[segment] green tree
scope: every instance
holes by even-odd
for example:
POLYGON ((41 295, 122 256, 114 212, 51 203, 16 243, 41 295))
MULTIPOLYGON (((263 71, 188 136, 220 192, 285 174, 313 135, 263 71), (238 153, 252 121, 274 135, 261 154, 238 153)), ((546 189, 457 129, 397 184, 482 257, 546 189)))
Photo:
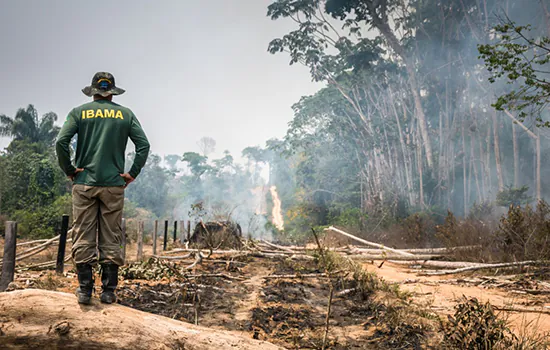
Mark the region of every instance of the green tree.
POLYGON ((17 111, 16 115, 12 118, 5 115, 0 115, 0 135, 11 137, 17 141, 24 141, 31 144, 36 143, 48 147, 52 146, 60 128, 54 124, 57 120, 57 114, 50 112, 40 117, 33 105, 29 105, 26 110, 22 108, 17 111))
MULTIPOLYGON (((162 158, 155 154, 151 154, 148 159, 147 163, 134 183, 129 186, 126 191, 126 195, 128 199, 139 207, 144 208, 159 216, 169 213, 172 208, 173 200, 169 194, 170 182, 172 177, 169 171, 161 166, 162 158)), ((134 159, 131 153, 127 158, 134 159)))
POLYGON ((517 25, 507 17, 502 24, 493 27, 495 39, 493 43, 479 45, 480 58, 484 60, 487 69, 490 73, 489 82, 494 83, 501 79, 506 81, 513 89, 502 94, 493 105, 497 110, 516 110, 520 112, 519 118, 522 122, 529 115, 535 115, 538 126, 550 127, 550 121, 544 121, 542 115, 546 113, 546 108, 550 102, 550 72, 548 68, 550 61, 550 36, 541 35, 540 31, 533 33, 531 25, 517 25))
POLYGON ((174 173, 178 172, 179 170, 177 167, 177 162, 182 158, 178 155, 174 154, 171 154, 164 156, 164 161, 168 164, 169 168, 170 171, 174 173))

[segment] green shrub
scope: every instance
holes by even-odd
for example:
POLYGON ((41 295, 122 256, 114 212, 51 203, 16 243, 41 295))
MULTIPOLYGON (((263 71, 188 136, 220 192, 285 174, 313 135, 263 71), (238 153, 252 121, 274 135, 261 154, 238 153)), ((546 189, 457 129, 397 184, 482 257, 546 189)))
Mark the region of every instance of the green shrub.
POLYGON ((23 237, 34 238, 50 238, 60 231, 61 227, 61 221, 62 215, 67 214, 70 216, 70 221, 71 223, 72 211, 72 200, 69 194, 59 197, 49 206, 47 206, 31 209, 18 210, 13 214, 12 219, 18 223, 18 234, 23 237))
POLYGON ((494 311, 492 306, 488 302, 484 304, 481 303, 475 298, 467 300, 465 298, 462 303, 458 304, 455 308, 456 310, 454 316, 448 316, 449 323, 444 325, 445 339, 449 345, 457 349, 480 350, 490 350, 513 344, 515 337, 507 326, 505 321, 498 318, 494 311))
POLYGON ((496 199, 496 205, 504 207, 508 207, 512 205, 515 206, 519 206, 524 205, 532 201, 532 198, 527 195, 527 191, 529 190, 529 186, 523 186, 519 188, 512 188, 511 186, 507 186, 506 188, 498 193, 496 199))

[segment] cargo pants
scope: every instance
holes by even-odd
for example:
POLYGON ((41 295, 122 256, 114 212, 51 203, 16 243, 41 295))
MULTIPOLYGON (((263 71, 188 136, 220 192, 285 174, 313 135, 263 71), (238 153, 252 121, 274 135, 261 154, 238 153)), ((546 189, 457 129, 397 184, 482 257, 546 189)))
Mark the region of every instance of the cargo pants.
POLYGON ((72 257, 75 264, 85 264, 108 263, 115 264, 120 266, 124 264, 122 233, 122 215, 124 203, 124 187, 101 187, 76 184, 72 190, 74 223, 72 230, 73 245, 72 250, 72 257))

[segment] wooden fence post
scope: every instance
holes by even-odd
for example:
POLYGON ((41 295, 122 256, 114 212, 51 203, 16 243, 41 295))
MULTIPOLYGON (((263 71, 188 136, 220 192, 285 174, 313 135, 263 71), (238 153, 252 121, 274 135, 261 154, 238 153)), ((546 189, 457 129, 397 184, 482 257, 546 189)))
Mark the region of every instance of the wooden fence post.
POLYGON ((187 239, 188 243, 190 241, 191 233, 191 223, 189 219, 187 222, 187 239))
POLYGON ((153 239, 153 255, 156 255, 157 253, 157 246, 158 228, 158 220, 155 220, 154 224, 153 239))
POLYGON ((168 220, 166 220, 165 223, 164 236, 163 249, 165 252, 167 248, 168 232, 168 220))
POLYGON ((174 225, 173 238, 173 242, 176 243, 177 239, 177 220, 174 220, 174 225))
POLYGON ((143 220, 138 222, 137 241, 137 261, 140 262, 143 260, 143 238, 144 228, 144 224, 143 220))
POLYGON ((63 215, 62 218, 61 233, 60 233, 58 250, 56 268, 56 272, 58 275, 62 275, 64 271, 64 265, 67 236, 69 224, 69 215, 63 215))
POLYGON ((127 242, 126 231, 126 221, 123 217, 121 225, 122 231, 122 233, 121 240, 122 238, 122 252, 124 261, 125 261, 126 255, 126 246, 127 242))
POLYGON ((182 245, 185 241, 185 221, 183 220, 181 220, 179 224, 180 226, 180 235, 181 233, 180 239, 180 243, 182 243, 182 245))
POLYGON ((5 240, 3 260, 2 270, 2 274, 0 278, 0 292, 5 291, 9 285, 14 279, 15 268, 16 248, 17 223, 12 221, 7 221, 5 224, 5 240))

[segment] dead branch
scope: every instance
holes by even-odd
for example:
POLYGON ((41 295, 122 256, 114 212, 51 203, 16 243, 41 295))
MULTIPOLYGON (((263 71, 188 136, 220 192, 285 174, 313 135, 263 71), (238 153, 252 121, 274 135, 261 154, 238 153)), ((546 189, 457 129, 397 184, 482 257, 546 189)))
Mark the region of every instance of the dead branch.
POLYGON ((546 314, 550 315, 550 310, 538 309, 532 309, 519 307, 511 306, 504 306, 506 307, 492 305, 496 310, 510 312, 532 313, 534 313, 546 314))
MULTIPOLYGON (((38 246, 34 247, 22 252, 17 255, 15 261, 17 262, 22 260, 33 256, 36 255, 49 248, 49 246, 53 244, 55 241, 59 239, 59 235, 55 237, 48 240, 42 244, 38 246)), ((66 241, 68 242, 73 241, 70 239, 66 241)), ((2 266, 2 262, 0 262, 0 267, 2 266)))
POLYGON ((359 238, 344 231, 338 229, 332 226, 328 227, 330 228, 324 229, 327 230, 334 231, 354 240, 369 246, 371 246, 392 252, 393 252, 398 255, 411 256, 414 254, 406 252, 383 246, 383 245, 367 241, 363 239, 359 238))
POLYGON ((36 240, 25 242, 17 243, 17 247, 23 246, 36 244, 43 243, 48 241, 48 239, 39 239, 41 240, 36 240))
POLYGON ((165 256, 153 255, 154 258, 166 260, 179 260, 188 259, 194 256, 194 255, 195 254, 191 253, 183 256, 165 256))
MULTIPOLYGON (((524 289, 522 290, 511 290, 511 292, 523 294, 540 295, 550 295, 550 290, 542 290, 528 289, 524 289)), ((515 282, 511 282, 510 284, 514 283, 515 282)))
POLYGON ((241 277, 218 273, 219 274, 215 274, 211 273, 213 274, 202 274, 186 275, 187 278, 205 278, 218 277, 227 279, 232 280, 236 280, 241 281, 246 280, 245 278, 241 277))
POLYGON ((461 246, 445 248, 432 248, 410 249, 403 249, 402 251, 411 253, 416 254, 448 254, 452 253, 456 251, 467 251, 472 250, 479 249, 482 247, 479 245, 473 245, 471 246, 461 246))
MULTIPOLYGON (((177 253, 195 253, 199 252, 206 253, 210 253, 210 249, 191 249, 179 248, 181 249, 176 249, 169 251, 163 252, 165 255, 177 253)), ((242 252, 239 250, 214 250, 213 249, 212 254, 217 255, 233 254, 242 252)))
POLYGON ((334 292, 334 287, 331 282, 330 287, 330 292, 329 297, 325 322, 325 332, 324 332, 322 348, 324 350, 326 347, 326 342, 328 337, 330 320, 331 309, 334 292))
POLYGON ((199 252, 200 253, 196 254, 195 255, 196 260, 190 265, 184 268, 186 270, 190 270, 194 268, 197 265, 202 263, 203 257, 201 253, 199 252))
POLYGON ((550 265, 550 262, 546 261, 524 261, 522 262, 505 263, 495 264, 488 264, 480 266, 475 266, 456 269, 455 270, 430 272, 421 273, 421 275, 447 275, 460 273, 464 272, 475 271, 485 269, 489 269, 506 268, 528 266, 543 266, 550 265))
POLYGON ((54 241, 59 240, 59 235, 47 240, 43 243, 35 247, 33 247, 25 251, 21 252, 17 255, 22 256, 23 256, 26 254, 31 253, 35 251, 44 247, 47 247, 54 242, 54 241))
MULTIPOLYGON (((56 260, 52 260, 47 262, 30 265, 22 266, 15 269, 18 271, 24 271, 36 268, 40 268, 55 267, 57 262, 56 260)), ((66 257, 65 256, 64 262, 66 262, 70 261, 72 257, 70 255, 66 257)))
POLYGON ((314 260, 314 257, 307 255, 301 255, 297 254, 288 256, 290 255, 282 253, 264 253, 258 251, 252 252, 246 254, 254 257, 267 258, 282 258, 294 260, 314 260))
POLYGON ((465 262, 438 261, 430 261, 432 260, 424 261, 413 260, 405 261, 400 261, 391 259, 387 261, 393 264, 406 265, 418 265, 422 268, 426 267, 429 268, 455 268, 453 269, 460 268, 478 266, 483 266, 488 265, 483 263, 465 262))
POLYGON ((416 255, 412 257, 411 256, 393 255, 395 254, 387 255, 376 255, 359 254, 355 255, 349 255, 348 258, 355 260, 363 260, 378 261, 382 260, 409 261, 411 262, 414 261, 418 262, 430 260, 437 258, 441 258, 441 255, 416 255))
POLYGON ((346 289, 341 291, 336 294, 336 297, 340 297, 345 296, 354 292, 358 289, 356 288, 352 288, 350 289, 346 289))
POLYGON ((273 248, 284 251, 288 253, 295 253, 295 252, 288 248, 274 244, 264 240, 261 241, 261 242, 273 248))

